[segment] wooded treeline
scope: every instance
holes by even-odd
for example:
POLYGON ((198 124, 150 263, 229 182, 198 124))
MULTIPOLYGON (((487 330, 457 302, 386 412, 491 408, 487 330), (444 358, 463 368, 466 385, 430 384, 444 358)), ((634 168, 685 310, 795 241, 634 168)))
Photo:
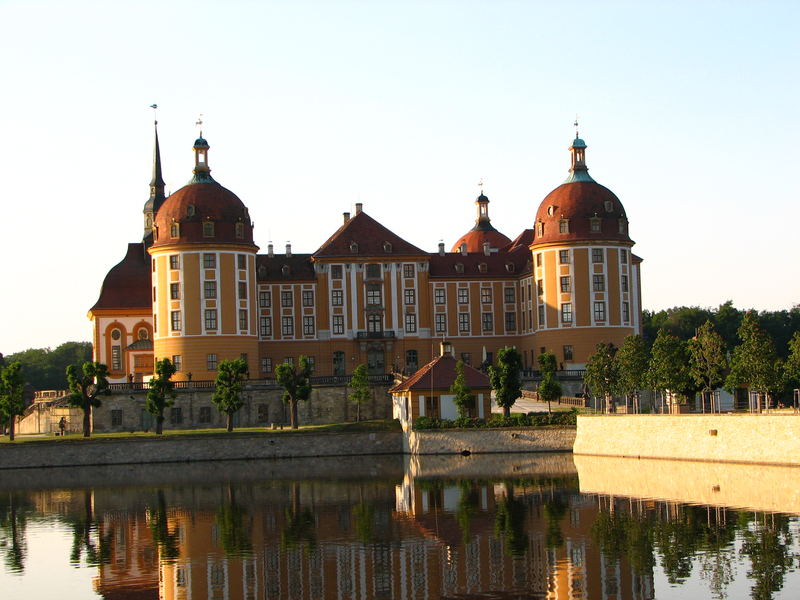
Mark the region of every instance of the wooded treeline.
POLYGON ((67 389, 66 368, 72 364, 79 368, 83 363, 92 360, 92 344, 88 342, 70 342, 61 343, 56 349, 47 348, 31 349, 3 356, 5 364, 11 364, 17 361, 21 363, 24 380, 37 390, 67 389))

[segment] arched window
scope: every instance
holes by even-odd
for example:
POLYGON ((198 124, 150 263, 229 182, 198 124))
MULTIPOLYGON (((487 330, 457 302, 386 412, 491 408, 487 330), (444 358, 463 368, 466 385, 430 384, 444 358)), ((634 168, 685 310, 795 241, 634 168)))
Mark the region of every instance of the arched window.
POLYGON ((173 238, 178 238, 179 236, 179 225, 177 222, 173 222, 170 226, 170 237, 173 238))

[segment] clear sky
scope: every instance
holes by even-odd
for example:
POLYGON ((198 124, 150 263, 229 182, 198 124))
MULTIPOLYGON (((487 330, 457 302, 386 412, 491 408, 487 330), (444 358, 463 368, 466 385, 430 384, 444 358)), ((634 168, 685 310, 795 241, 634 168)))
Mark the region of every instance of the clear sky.
POLYGON ((169 190, 177 191, 191 176, 197 115, 203 113, 213 176, 248 205, 263 252, 271 239, 280 250, 289 239, 295 252, 312 252, 341 224, 341 213, 362 201, 364 210, 410 242, 433 252, 441 239, 449 246, 473 224, 478 181, 483 178, 493 224, 511 238, 532 224, 539 201, 566 177, 575 115, 579 114, 591 175, 616 193, 626 206, 635 253, 643 257, 643 304, 651 310, 678 305, 716 306, 729 298, 740 308, 783 309, 800 302, 798 256, 800 180, 795 156, 799 125, 800 2, 721 2, 349 1, 111 2, 0 0, 0 54, 2 65, 0 168, 4 178, 0 238, 3 272, 0 300, 0 353, 91 338, 86 312, 96 300, 104 275, 124 256, 127 242, 140 241, 151 170, 153 103, 157 103, 164 176, 169 190))

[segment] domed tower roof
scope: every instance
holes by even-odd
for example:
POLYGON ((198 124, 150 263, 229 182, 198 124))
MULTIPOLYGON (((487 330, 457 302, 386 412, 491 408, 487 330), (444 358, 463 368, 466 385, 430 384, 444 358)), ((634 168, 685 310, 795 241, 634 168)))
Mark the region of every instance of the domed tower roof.
POLYGON ((610 241, 633 244, 628 234, 628 222, 625 210, 621 202, 611 190, 599 184, 589 175, 585 160, 586 143, 577 135, 570 148, 572 162, 569 176, 564 183, 548 194, 540 204, 536 216, 533 245, 541 244, 580 241, 610 241))
POLYGON ((489 243, 491 249, 496 250, 504 247, 511 243, 511 240, 492 226, 488 213, 489 198, 482 193, 476 198, 477 216, 475 226, 455 242, 450 252, 457 252, 461 251, 462 245, 466 245, 467 252, 482 252, 484 243, 489 243))
POLYGON ((253 244, 253 229, 248 210, 244 204, 234 193, 220 185, 211 177, 207 159, 209 146, 206 140, 201 137, 194 143, 195 165, 192 179, 183 187, 165 199, 155 216, 155 231, 153 247, 182 243, 239 244, 253 244))

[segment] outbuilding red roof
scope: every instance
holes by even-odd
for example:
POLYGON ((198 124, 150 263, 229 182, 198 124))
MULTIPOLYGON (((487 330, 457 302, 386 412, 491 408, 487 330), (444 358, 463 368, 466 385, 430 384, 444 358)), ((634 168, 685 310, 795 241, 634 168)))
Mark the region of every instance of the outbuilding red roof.
MULTIPOLYGON (((449 390, 456 378, 456 360, 452 355, 448 354, 436 358, 421 368, 408 378, 392 387, 389 391, 394 392, 433 390, 449 390)), ((464 372, 467 386, 473 389, 489 389, 491 385, 487 375, 468 365, 464 365, 464 372)))
POLYGON ((123 260, 112 268, 106 276, 103 282, 98 300, 90 310, 107 309, 128 309, 133 308, 152 309, 151 288, 151 276, 150 261, 143 243, 129 243, 127 253, 123 260))
POLYGON ((403 239, 362 211, 358 213, 341 226, 313 255, 314 258, 343 257, 378 257, 396 255, 409 256, 429 256, 427 253, 403 239))

